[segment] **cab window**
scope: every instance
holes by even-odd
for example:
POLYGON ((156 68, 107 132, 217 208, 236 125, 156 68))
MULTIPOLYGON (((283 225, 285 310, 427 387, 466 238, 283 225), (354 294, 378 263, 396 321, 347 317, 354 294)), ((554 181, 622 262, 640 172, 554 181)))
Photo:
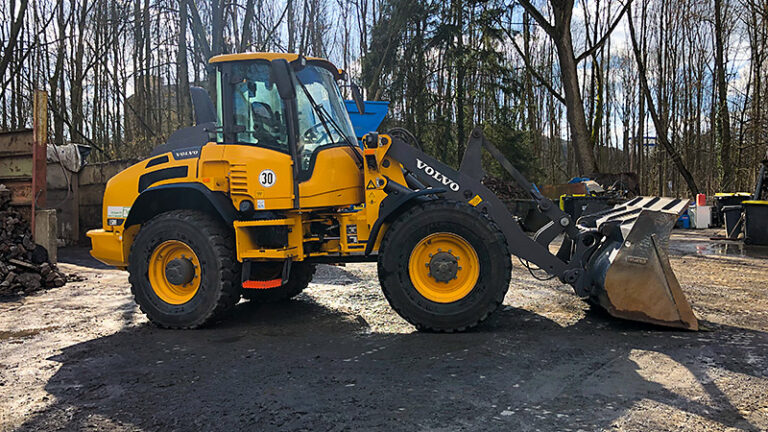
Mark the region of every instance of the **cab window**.
POLYGON ((235 127, 237 142, 257 145, 275 148, 281 151, 288 152, 288 138, 283 104, 276 87, 270 78, 270 67, 268 63, 253 62, 233 64, 233 76, 238 77, 238 82, 233 84, 233 119, 235 127))
POLYGON ((298 82, 296 86, 298 119, 298 151, 301 163, 301 170, 306 172, 309 168, 312 154, 322 147, 347 141, 355 142, 353 128, 345 107, 341 94, 333 76, 330 71, 318 66, 309 65, 297 73, 296 77, 304 86, 306 93, 298 82), (323 110, 324 114, 334 121, 338 127, 338 130, 328 122, 323 122, 322 118, 310 103, 310 98, 323 110))

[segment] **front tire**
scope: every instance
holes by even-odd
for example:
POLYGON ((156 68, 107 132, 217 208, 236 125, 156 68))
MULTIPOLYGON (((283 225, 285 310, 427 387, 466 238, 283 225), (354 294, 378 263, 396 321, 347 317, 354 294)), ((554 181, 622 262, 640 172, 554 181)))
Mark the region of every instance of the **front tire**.
POLYGON ((139 231, 132 245, 128 267, 130 283, 135 300, 149 320, 160 327, 182 329, 197 328, 221 316, 235 305, 239 298, 239 288, 240 266, 234 255, 234 240, 232 230, 226 228, 219 221, 204 213, 190 210, 178 210, 160 214, 144 224, 139 231))
POLYGON ((493 222, 469 205, 445 200, 436 200, 415 206, 398 217, 384 235, 378 258, 378 274, 383 291, 391 306, 406 320, 421 330, 444 332, 463 331, 482 323, 501 304, 509 286, 511 275, 511 261, 505 238, 493 222))

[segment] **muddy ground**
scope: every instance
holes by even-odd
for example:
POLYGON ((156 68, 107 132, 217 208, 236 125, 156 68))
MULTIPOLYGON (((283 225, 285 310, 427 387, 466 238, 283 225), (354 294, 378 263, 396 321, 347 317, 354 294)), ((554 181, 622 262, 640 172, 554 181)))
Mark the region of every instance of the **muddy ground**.
POLYGON ((160 330, 147 323, 132 301, 125 272, 104 268, 88 258, 85 250, 61 250, 62 270, 82 276, 86 280, 21 299, 5 299, 0 306, 0 430, 443 430, 767 430, 768 420, 768 250, 707 241, 712 232, 675 232, 671 246, 672 264, 695 311, 710 331, 685 332, 620 321, 589 310, 568 288, 555 281, 538 282, 516 264, 512 284, 503 306, 485 325, 470 333, 447 335, 417 333, 388 307, 375 278, 375 265, 322 266, 310 288, 295 300, 274 307, 240 303, 231 317, 208 329, 193 331, 160 330))

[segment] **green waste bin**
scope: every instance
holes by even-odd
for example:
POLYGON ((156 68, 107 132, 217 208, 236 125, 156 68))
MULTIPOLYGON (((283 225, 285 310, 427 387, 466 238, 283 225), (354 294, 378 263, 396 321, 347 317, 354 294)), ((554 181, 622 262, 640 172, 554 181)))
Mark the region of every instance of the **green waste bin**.
POLYGON ((768 245, 768 201, 745 201, 741 203, 744 208, 745 222, 745 243, 759 245, 768 245))

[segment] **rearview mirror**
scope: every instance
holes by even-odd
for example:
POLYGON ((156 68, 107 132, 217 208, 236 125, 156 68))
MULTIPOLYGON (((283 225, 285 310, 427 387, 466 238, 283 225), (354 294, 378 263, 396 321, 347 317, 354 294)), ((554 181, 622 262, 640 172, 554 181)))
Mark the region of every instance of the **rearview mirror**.
POLYGON ((271 62, 271 81, 273 81, 277 87, 281 99, 286 100, 296 98, 295 87, 291 75, 291 69, 289 63, 284 59, 276 59, 271 62))
POLYGON ((352 97, 354 101, 358 111, 361 115, 365 113, 365 103, 362 96, 359 86, 355 83, 351 83, 350 88, 352 97))

